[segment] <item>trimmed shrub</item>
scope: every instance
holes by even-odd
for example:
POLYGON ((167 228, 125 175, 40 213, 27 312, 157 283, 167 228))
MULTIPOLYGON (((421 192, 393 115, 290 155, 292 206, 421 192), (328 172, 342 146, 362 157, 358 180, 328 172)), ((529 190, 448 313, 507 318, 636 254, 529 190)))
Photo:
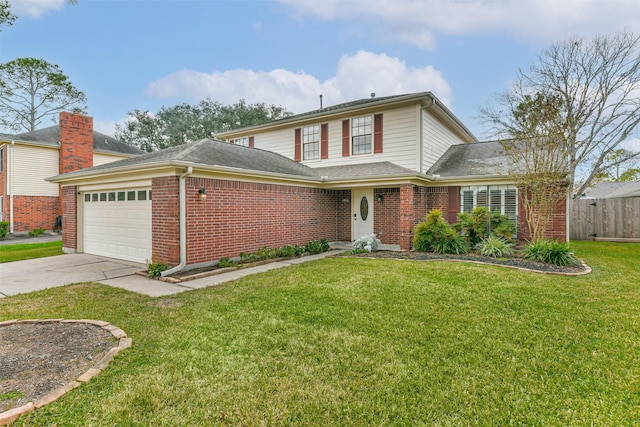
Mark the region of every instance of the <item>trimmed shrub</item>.
POLYGON ((45 231, 45 229, 43 228, 38 228, 28 231, 28 235, 32 237, 34 237, 42 235, 45 231))
POLYGON ((307 242, 305 246, 305 252, 307 252, 311 254, 317 254, 322 252, 322 244, 316 240, 312 240, 312 241, 307 242))
POLYGON ((483 239, 474 246, 475 249, 480 255, 485 256, 497 258, 498 257, 504 257, 509 256, 513 254, 513 244, 501 237, 495 235, 491 235, 484 239, 483 239))
POLYGON ((3 238, 7 236, 10 223, 7 221, 0 221, 0 238, 3 238))
POLYGON ((438 240, 442 239, 445 234, 451 228, 446 221, 442 218, 442 211, 435 209, 427 214, 424 222, 418 224, 414 229, 414 237, 412 241, 414 250, 422 252, 427 252, 432 251, 435 244, 438 240))
POLYGON ((231 258, 225 257, 223 258, 222 258, 218 261, 217 266, 219 268, 223 268, 234 267, 238 265, 238 262, 230 259, 231 258))
POLYGON ((576 264, 578 261, 573 252, 571 251, 569 243, 562 243, 554 240, 538 239, 529 243, 524 249, 523 256, 527 259, 538 261, 560 266, 572 264, 576 264))

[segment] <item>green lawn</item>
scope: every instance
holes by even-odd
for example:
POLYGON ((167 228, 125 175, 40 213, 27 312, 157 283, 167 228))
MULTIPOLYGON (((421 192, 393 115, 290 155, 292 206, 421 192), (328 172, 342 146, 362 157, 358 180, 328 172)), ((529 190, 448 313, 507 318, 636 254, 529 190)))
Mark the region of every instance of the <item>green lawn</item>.
POLYGON ((0 246, 0 263, 45 257, 63 254, 61 241, 53 241, 51 242, 25 244, 15 244, 0 246))
POLYGON ((575 242, 576 253, 594 269, 591 275, 579 277, 563 277, 523 272, 499 267, 457 263, 331 258, 248 277, 226 285, 156 299, 97 284, 79 284, 0 299, 0 320, 36 318, 100 318, 124 329, 135 345, 120 354, 105 372, 53 404, 19 419, 15 425, 130 425, 171 426, 218 425, 385 426, 430 425, 633 426, 640 422, 640 244, 575 242))

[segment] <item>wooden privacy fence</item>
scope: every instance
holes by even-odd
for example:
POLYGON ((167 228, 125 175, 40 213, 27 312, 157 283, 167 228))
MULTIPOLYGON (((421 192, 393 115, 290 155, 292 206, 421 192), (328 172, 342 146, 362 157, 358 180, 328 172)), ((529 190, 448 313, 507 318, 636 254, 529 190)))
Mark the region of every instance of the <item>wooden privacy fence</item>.
POLYGON ((640 197, 622 197, 618 198, 594 199, 573 199, 570 229, 570 240, 577 240, 617 240, 640 241, 640 197))

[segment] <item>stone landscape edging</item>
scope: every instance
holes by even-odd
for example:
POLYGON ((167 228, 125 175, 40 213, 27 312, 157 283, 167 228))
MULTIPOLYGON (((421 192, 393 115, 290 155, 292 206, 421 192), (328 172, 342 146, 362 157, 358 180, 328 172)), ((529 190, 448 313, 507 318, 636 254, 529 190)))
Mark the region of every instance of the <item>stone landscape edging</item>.
POLYGON ((11 423, 16 420, 19 416, 40 408, 56 401, 70 391, 89 381, 95 376, 102 372, 119 352, 132 346, 132 339, 127 337, 126 333, 121 329, 112 325, 106 321, 83 319, 78 320, 68 319, 41 319, 15 320, 0 321, 0 327, 8 326, 21 323, 25 324, 58 323, 84 323, 93 325, 101 328, 111 333, 118 341, 118 345, 110 349, 94 367, 90 368, 75 380, 48 393, 35 401, 23 405, 0 413, 0 425, 6 425, 11 423))
MULTIPOLYGON (((514 269, 527 272, 531 272, 541 274, 559 275, 566 276, 580 276, 590 274, 593 270, 581 259, 580 263, 584 269, 584 271, 574 272, 549 271, 532 269, 518 266, 495 263, 474 260, 445 258, 423 259, 414 259, 392 258, 388 259, 395 259, 400 261, 419 262, 431 262, 436 261, 470 263, 481 265, 485 265, 502 267, 514 269)), ((368 257, 359 257, 357 258, 376 259, 382 259, 375 257, 368 257)))

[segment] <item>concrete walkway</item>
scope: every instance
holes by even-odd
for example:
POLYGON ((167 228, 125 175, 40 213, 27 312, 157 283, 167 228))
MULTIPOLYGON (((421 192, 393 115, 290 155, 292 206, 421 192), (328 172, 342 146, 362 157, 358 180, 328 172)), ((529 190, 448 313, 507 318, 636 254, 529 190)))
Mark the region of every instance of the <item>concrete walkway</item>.
POLYGON ((80 282, 97 282, 154 297, 170 295, 189 290, 213 286, 250 275, 319 259, 338 253, 340 251, 330 251, 324 253, 241 269, 221 274, 175 284, 154 280, 135 274, 136 272, 146 270, 146 265, 87 254, 72 254, 14 262, 0 264, 0 298, 80 282))

